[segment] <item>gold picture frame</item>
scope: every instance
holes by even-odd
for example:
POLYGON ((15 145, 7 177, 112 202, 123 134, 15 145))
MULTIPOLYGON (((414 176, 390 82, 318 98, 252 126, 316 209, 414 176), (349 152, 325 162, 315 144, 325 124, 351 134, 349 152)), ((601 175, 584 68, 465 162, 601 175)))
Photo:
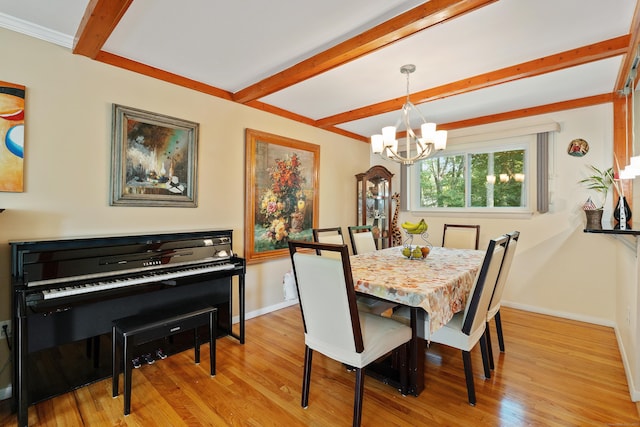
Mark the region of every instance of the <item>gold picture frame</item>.
POLYGON ((120 105, 113 104, 112 151, 112 167, 110 201, 111 206, 197 207, 197 155, 199 124, 193 122, 120 105))
POLYGON ((245 257, 248 263, 256 262, 288 256, 288 240, 312 240, 312 228, 318 228, 319 185, 318 178, 319 172, 320 146, 247 128, 245 144, 246 167, 245 172, 245 257))

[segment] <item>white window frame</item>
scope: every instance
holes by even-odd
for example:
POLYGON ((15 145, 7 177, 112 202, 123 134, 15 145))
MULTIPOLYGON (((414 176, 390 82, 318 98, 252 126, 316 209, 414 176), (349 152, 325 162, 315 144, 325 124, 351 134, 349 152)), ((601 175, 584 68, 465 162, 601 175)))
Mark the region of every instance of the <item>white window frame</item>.
MULTIPOLYGON (((536 134, 528 134, 526 135, 519 135, 485 141, 458 143, 450 143, 445 151, 432 157, 451 156, 462 154, 486 153, 521 149, 525 150, 524 170, 525 178, 525 206, 519 207, 442 207, 434 208, 420 207, 419 193, 420 171, 417 165, 408 167, 407 173, 408 177, 405 196, 409 203, 408 210, 419 215, 427 213, 436 214, 487 214, 491 216, 498 214, 532 215, 536 204, 536 184, 537 180, 535 163, 536 155, 536 134)), ((468 187, 470 178, 468 174, 468 157, 465 157, 465 192, 468 187)), ((469 202, 470 194, 465 194, 465 204, 469 202)))

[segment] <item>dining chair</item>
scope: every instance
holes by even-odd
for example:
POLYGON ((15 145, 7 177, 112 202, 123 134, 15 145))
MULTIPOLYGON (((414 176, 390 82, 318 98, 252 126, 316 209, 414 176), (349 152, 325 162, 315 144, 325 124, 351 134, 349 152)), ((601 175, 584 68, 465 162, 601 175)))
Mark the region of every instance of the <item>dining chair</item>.
POLYGON ((289 249, 298 292, 304 330, 305 344, 305 351, 301 406, 305 409, 308 405, 313 352, 315 351, 355 369, 355 390, 353 416, 353 426, 359 426, 361 422, 365 370, 368 365, 391 352, 398 358, 401 392, 406 395, 408 380, 408 345, 412 333, 411 328, 394 320, 358 311, 347 245, 326 244, 302 241, 289 241, 289 249), (341 258, 319 256, 304 249, 338 252, 341 258))
MULTIPOLYGON (((487 339, 485 332, 486 328, 486 317, 490 301, 493 294, 508 242, 508 236, 504 235, 490 240, 481 266, 477 273, 464 310, 455 314, 449 322, 431 334, 429 317, 425 315, 425 324, 417 329, 418 336, 426 340, 430 343, 438 343, 462 350, 462 356, 469 403, 474 407, 476 403, 476 399, 471 357, 471 351, 479 342, 480 346, 485 377, 490 379, 490 364, 488 356, 487 339)), ((409 322, 409 310, 406 306, 394 312, 392 318, 405 323, 409 322)))
MULTIPOLYGON (((312 234, 314 242, 324 243, 341 244, 345 244, 342 232, 342 228, 338 226, 339 227, 316 228, 312 228, 312 234)), ((338 257, 341 255, 336 252, 329 252, 324 255, 338 257)), ((324 254, 318 252, 319 256, 324 254)))
POLYGON ((373 234, 373 227, 370 225, 363 225, 361 226, 349 226, 348 228, 352 249, 354 255, 376 251, 377 249, 375 240, 373 234))
POLYGON ((502 296, 511 265, 520 235, 519 231, 514 231, 506 234, 509 238, 507 246, 502 264, 487 314, 486 324, 486 329, 488 353, 491 369, 494 369, 494 363, 489 324, 491 319, 495 319, 496 332, 498 337, 499 348, 501 352, 505 352, 503 333, 500 312, 502 296))
POLYGON ((444 247, 466 249, 479 249, 479 239, 480 225, 449 224, 444 224, 442 246, 444 247))
MULTIPOLYGON (((363 295, 356 295, 358 310, 389 317, 397 304, 376 298, 363 295)), ((341 227, 330 227, 328 228, 318 228, 312 229, 313 241, 320 243, 344 244, 343 236, 341 227)), ((340 253, 333 251, 324 252, 317 250, 316 254, 320 255, 340 258, 340 253)))

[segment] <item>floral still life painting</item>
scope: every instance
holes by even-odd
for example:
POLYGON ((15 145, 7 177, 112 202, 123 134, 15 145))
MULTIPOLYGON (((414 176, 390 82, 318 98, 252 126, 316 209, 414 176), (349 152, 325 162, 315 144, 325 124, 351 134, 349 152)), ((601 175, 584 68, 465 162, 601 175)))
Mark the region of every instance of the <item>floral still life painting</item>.
POLYGON ((113 104, 113 140, 111 205, 197 207, 196 192, 196 180, 198 124, 179 119, 113 104))
POLYGON ((245 252, 248 262, 288 256, 288 240, 312 240, 312 228, 317 226, 319 146, 263 132, 247 129, 246 138, 246 184, 245 252))
POLYGON ((23 175, 24 141, 24 134, 25 86, 0 81, 0 141, 3 141, 0 145, 0 191, 13 192, 22 192, 24 181, 23 175))

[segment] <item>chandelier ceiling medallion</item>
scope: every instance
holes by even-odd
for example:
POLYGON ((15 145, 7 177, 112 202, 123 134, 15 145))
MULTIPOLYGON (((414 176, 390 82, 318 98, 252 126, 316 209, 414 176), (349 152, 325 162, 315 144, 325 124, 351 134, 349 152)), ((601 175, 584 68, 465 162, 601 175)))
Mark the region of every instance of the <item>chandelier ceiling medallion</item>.
POLYGON ((401 111, 401 116, 396 123, 396 126, 383 126, 381 134, 372 135, 371 140, 372 152, 381 156, 386 159, 395 161, 406 165, 410 165, 419 160, 425 159, 438 151, 446 148, 447 134, 446 130, 436 130, 436 124, 427 122, 416 106, 410 102, 409 81, 409 75, 415 71, 416 66, 408 63, 400 68, 401 73, 406 74, 407 84, 407 97, 401 111), (404 151, 398 149, 397 128, 402 123, 405 128, 405 147, 404 151), (421 119, 420 131, 421 137, 417 136, 411 126, 411 113, 421 119))

